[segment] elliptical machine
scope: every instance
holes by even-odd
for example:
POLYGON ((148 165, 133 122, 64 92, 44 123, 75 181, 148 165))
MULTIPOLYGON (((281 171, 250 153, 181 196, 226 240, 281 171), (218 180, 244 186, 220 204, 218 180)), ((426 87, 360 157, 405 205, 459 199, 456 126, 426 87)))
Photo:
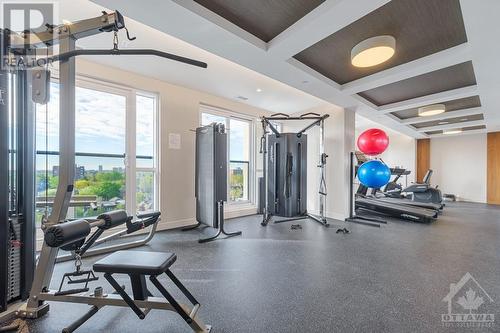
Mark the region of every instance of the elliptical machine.
POLYGON ((406 193, 406 197, 414 201, 419 202, 430 203, 434 203, 442 205, 441 208, 444 207, 443 199, 442 194, 440 190, 437 186, 433 188, 430 184, 430 180, 434 171, 430 169, 426 172, 422 183, 416 183, 409 186, 402 190, 403 193, 406 193))

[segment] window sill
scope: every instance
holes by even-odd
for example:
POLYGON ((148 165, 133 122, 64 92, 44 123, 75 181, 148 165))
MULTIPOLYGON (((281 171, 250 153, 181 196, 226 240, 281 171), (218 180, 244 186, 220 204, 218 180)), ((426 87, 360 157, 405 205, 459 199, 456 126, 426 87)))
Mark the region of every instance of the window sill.
POLYGON ((225 203, 224 208, 225 206, 225 211, 230 211, 243 209, 250 208, 257 208, 257 206, 250 201, 245 201, 241 202, 229 202, 225 203))
POLYGON ((243 203, 233 203, 225 205, 224 208, 225 218, 230 219, 228 218, 242 217, 240 216, 255 215, 257 212, 257 206, 254 204, 250 202, 247 202, 243 203))

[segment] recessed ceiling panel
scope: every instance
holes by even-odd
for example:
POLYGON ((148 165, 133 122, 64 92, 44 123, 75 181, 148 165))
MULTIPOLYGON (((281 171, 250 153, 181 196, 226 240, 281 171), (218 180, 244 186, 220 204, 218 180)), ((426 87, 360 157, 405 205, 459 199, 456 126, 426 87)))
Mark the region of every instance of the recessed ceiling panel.
MULTIPOLYGON (((447 101, 439 104, 445 104, 446 112, 451 112, 460 110, 465 109, 478 107, 482 106, 481 105, 480 99, 478 95, 474 96, 458 99, 447 101)), ((418 117, 418 108, 411 108, 413 109, 402 110, 402 111, 394 112, 391 114, 403 120, 411 118, 418 117)))
POLYGON ((378 106, 399 102, 415 98, 429 95, 441 92, 473 85, 477 84, 476 83, 472 62, 468 61, 463 63, 448 67, 400 81, 379 87, 359 93, 360 96, 378 106))
POLYGON ((196 2, 222 17, 266 42, 268 42, 278 35, 326 0, 226 0, 194 0, 196 2))
MULTIPOLYGON (((464 132, 468 131, 477 130, 486 129, 486 126, 484 125, 478 125, 480 126, 476 126, 464 127, 460 129, 464 132)), ((425 134, 430 135, 443 134, 443 131, 441 130, 437 131, 431 131, 425 132, 425 134)))
POLYGON ((434 126, 438 126, 452 124, 456 124, 460 123, 473 121, 484 120, 483 114, 475 114, 477 115, 464 116, 462 117, 450 118, 442 120, 438 120, 420 123, 414 124, 412 126, 417 129, 422 128, 434 126))
POLYGON ((340 84, 346 83, 401 64, 406 63, 466 42, 467 38, 461 11, 459 0, 396 0, 388 3, 296 55, 295 58, 316 71, 340 84), (352 65, 350 56, 352 48, 363 40, 380 35, 390 35, 396 38, 396 51, 394 56, 385 63, 369 68, 357 68, 352 65))

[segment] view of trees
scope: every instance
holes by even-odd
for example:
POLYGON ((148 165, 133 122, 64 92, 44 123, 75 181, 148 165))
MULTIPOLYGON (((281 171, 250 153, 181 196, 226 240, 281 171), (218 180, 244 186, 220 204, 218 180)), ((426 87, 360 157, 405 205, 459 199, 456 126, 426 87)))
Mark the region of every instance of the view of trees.
MULTIPOLYGON (((91 207, 90 203, 85 206, 73 207, 73 217, 80 217, 95 216, 106 211, 117 209, 125 209, 126 178, 124 172, 114 171, 97 171, 91 170, 85 172, 84 177, 75 181, 75 188, 73 194, 74 199, 85 196, 95 196, 96 207, 91 207)), ((136 196, 137 208, 138 211, 146 211, 152 208, 154 200, 154 176, 152 172, 138 172, 136 196)), ((45 171, 37 171, 37 197, 42 200, 46 196, 50 198, 56 195, 58 183, 58 176, 48 175, 46 180, 45 171)), ((38 208, 37 221, 40 221, 44 212, 44 208, 38 208)))
POLYGON ((152 205, 154 201, 154 174, 151 172, 138 172, 136 180, 136 195, 137 211, 146 211, 152 209, 152 205))
POLYGON ((230 200, 233 201, 241 200, 243 198, 244 192, 244 178, 243 173, 237 173, 233 172, 230 176, 230 200))
MULTIPOLYGON (((80 179, 75 182, 75 188, 74 195, 94 195, 104 201, 106 201, 117 197, 122 198, 125 191, 125 176, 123 173, 115 171, 105 171, 101 172, 87 172, 84 178, 80 179)), ((58 184, 58 176, 48 175, 48 181, 45 181, 46 173, 42 171, 37 173, 38 195, 39 197, 50 196, 48 197, 55 196, 58 184)))

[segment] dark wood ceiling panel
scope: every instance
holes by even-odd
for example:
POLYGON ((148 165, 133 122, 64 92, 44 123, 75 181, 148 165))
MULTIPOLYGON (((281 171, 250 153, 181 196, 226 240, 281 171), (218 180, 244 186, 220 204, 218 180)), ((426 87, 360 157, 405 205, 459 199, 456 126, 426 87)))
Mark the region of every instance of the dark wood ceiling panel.
MULTIPOLYGON (((461 128, 463 132, 468 131, 477 130, 486 129, 486 126, 484 125, 477 125, 479 126, 475 126, 465 127, 461 128)), ((429 131, 424 133, 428 135, 443 134, 443 131, 441 130, 437 131, 429 131)))
POLYGON ((266 42, 268 42, 278 35, 326 0, 193 0, 201 5, 266 42))
MULTIPOLYGON (((480 107, 481 105, 480 99, 478 95, 474 96, 458 99, 447 101, 439 104, 444 104, 446 108, 446 112, 451 112, 469 108, 480 107)), ((418 117, 418 108, 411 108, 413 109, 402 110, 402 111, 394 112, 391 114, 403 120, 411 118, 418 117)))
POLYGON ((475 85, 476 83, 472 62, 468 61, 463 63, 438 70, 390 84, 359 93, 360 96, 378 106, 389 104, 428 95, 450 90, 468 86, 475 85))
POLYGON ((440 120, 431 121, 420 123, 414 124, 412 125, 413 127, 418 129, 427 127, 444 125, 451 124, 457 124, 472 121, 484 120, 483 114, 478 114, 474 115, 465 116, 461 117, 451 118, 440 120))
POLYGON ((395 0, 388 3, 296 55, 295 58, 325 76, 341 84, 349 82, 375 73, 449 48, 466 42, 467 38, 460 7, 459 0, 395 0), (350 56, 351 50, 355 45, 364 40, 379 35, 390 35, 396 38, 396 53, 391 59, 384 63, 370 68, 359 68, 352 66, 350 56))

